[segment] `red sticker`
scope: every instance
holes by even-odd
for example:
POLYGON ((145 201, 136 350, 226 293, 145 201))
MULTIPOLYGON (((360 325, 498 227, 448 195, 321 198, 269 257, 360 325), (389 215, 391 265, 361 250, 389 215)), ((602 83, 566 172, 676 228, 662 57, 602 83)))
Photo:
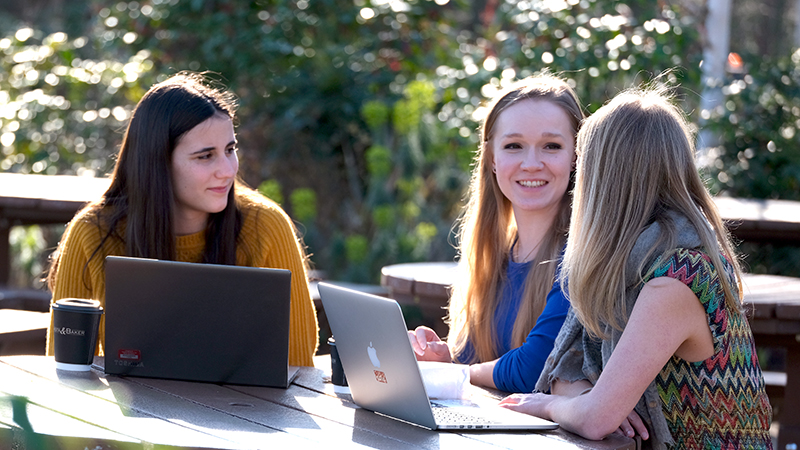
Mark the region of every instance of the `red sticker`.
POLYGON ((141 361, 141 353, 139 350, 127 349, 121 349, 118 353, 118 358, 123 360, 134 361, 141 361))
POLYGON ((374 370, 375 377, 378 382, 388 384, 386 377, 384 372, 376 370, 374 370))

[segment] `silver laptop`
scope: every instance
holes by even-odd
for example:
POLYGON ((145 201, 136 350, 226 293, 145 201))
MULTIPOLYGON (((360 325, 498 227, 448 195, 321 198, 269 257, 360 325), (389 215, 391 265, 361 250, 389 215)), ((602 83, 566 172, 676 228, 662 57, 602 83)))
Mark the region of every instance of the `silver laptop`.
POLYGON ((106 284, 104 370, 108 374, 287 388, 299 369, 288 365, 290 290, 291 272, 287 270, 180 262, 128 257, 108 256, 106 260, 106 284))
POLYGON ((356 291, 326 283, 319 283, 319 291, 324 310, 336 341, 337 350, 344 369, 354 402, 361 407, 398 419, 432 429, 505 429, 544 430, 558 428, 556 423, 496 406, 479 406, 468 401, 453 400, 432 402, 429 398, 412 348, 408 338, 406 325, 399 305, 395 300, 356 291))

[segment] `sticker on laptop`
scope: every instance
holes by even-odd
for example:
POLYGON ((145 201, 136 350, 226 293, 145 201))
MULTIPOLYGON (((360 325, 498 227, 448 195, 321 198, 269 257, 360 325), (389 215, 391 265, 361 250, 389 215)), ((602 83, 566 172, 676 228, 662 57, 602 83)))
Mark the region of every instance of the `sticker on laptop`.
POLYGON ((118 358, 122 360, 133 361, 141 361, 141 351, 132 349, 120 349, 118 353, 118 358))

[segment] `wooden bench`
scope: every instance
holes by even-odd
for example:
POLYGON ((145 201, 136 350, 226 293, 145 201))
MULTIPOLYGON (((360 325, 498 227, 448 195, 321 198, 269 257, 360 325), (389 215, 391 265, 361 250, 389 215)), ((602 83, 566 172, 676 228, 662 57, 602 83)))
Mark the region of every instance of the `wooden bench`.
POLYGON ((13 355, 45 355, 46 333, 50 318, 50 313, 31 311, 5 309, 0 311, 0 348, 0 356, 13 355))
POLYGON ((51 296, 49 292, 29 289, 0 289, 0 356, 25 354, 34 355, 45 355, 46 331, 50 322, 49 307, 51 296))
POLYGON ((0 173, 0 287, 8 284, 11 260, 9 239, 11 227, 42 224, 65 224, 70 221, 77 211, 89 201, 99 198, 111 183, 109 179, 89 177, 32 175, 9 173, 0 173))
POLYGON ((787 375, 785 372, 769 371, 764 371, 763 373, 765 381, 767 395, 768 395, 773 406, 773 420, 780 420, 781 412, 784 400, 787 381, 787 375))

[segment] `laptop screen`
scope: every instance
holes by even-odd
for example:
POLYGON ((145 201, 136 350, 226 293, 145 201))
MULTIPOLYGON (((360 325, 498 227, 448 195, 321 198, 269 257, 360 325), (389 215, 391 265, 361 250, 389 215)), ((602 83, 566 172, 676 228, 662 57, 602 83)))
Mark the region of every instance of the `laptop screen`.
POLYGON ((291 274, 288 270, 190 263, 126 257, 108 256, 106 262, 105 372, 114 374, 235 384, 288 387, 288 347, 291 274))

